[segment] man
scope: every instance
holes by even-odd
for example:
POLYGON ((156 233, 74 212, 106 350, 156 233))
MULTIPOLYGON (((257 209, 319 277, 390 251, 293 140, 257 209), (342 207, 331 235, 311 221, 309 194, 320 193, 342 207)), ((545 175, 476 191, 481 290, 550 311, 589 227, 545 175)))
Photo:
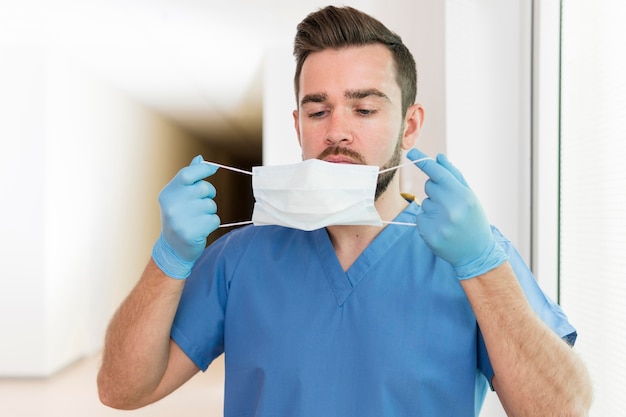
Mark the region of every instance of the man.
POLYGON ((479 413, 488 384, 497 392, 509 416, 586 415, 592 396, 587 370, 565 341, 573 343, 576 333, 559 308, 545 297, 512 245, 488 223, 478 202, 458 170, 442 155, 431 161, 413 148, 425 115, 416 98, 415 61, 399 38, 378 21, 352 8, 327 7, 306 17, 298 27, 294 51, 297 62, 295 81, 297 104, 294 121, 304 160, 319 159, 332 163, 370 165, 391 169, 401 163, 402 149, 430 178, 425 189, 428 196, 421 206, 401 195, 397 171, 390 170, 378 177, 375 207, 382 220, 400 223, 381 226, 332 224, 309 232, 281 226, 250 226, 233 231, 204 250, 205 237, 219 226, 212 185, 203 180, 217 170, 197 157, 161 191, 162 232, 144 273, 109 325, 98 383, 102 402, 117 408, 137 408, 165 397, 224 352, 226 363, 225 416, 473 416, 479 413))

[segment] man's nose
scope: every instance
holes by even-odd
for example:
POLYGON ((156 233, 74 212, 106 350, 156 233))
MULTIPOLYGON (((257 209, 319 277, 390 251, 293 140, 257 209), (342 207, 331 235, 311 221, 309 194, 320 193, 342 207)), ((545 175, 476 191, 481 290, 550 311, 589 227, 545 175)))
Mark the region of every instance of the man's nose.
POLYGON ((349 119, 346 115, 341 112, 334 111, 329 118, 329 123, 325 139, 326 143, 334 145, 342 143, 344 144, 352 142, 352 137, 349 119))

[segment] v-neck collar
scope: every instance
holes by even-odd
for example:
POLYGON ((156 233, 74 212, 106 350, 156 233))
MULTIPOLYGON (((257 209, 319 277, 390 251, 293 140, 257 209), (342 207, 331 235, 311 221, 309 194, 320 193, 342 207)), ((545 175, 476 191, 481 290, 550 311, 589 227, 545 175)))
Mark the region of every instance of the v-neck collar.
MULTIPOLYGON (((364 250, 347 271, 344 271, 337 257, 333 246, 326 229, 324 228, 313 231, 315 243, 320 262, 330 285, 335 295, 338 305, 342 306, 352 293, 354 289, 374 266, 385 256, 394 256, 387 253, 400 238, 412 228, 412 226, 388 224, 381 232, 364 250)), ((393 220, 397 222, 416 223, 416 217, 419 207, 416 203, 412 203, 393 220)))

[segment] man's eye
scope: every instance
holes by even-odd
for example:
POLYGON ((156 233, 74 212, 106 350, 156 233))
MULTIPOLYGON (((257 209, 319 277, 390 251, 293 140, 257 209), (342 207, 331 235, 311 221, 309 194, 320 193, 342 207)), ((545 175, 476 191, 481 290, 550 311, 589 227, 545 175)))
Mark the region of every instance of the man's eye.
POLYGON ((313 112, 308 114, 308 117, 311 118, 318 118, 323 117, 326 113, 326 111, 319 111, 317 112, 313 112))
POLYGON ((355 111, 361 115, 368 116, 366 115, 371 115, 376 113, 376 110, 368 109, 358 109, 355 111))

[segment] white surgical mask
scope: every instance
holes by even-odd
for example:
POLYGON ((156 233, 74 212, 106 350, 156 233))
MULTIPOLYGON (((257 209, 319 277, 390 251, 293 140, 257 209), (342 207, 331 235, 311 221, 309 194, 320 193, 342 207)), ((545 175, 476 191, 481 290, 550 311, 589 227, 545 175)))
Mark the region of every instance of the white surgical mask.
MULTIPOLYGON (((252 175, 252 182, 255 204, 251 221, 223 224, 219 227, 226 227, 251 223, 257 226, 276 225, 308 231, 334 225, 360 225, 381 226, 385 223, 394 223, 382 221, 374 206, 374 200, 379 173, 399 168, 402 165, 381 171, 377 166, 332 163, 316 159, 310 159, 295 164, 253 167, 253 171, 249 172, 210 162, 205 163, 252 175)), ((406 225, 415 225, 407 223, 396 223, 406 225)))
POLYGON ((381 220, 374 206, 374 198, 379 168, 375 166, 331 163, 316 159, 310 159, 296 164, 259 167, 254 167, 252 181, 255 203, 252 220, 255 225, 269 225, 274 224, 304 230, 313 230, 333 225, 363 225, 382 226, 381 220))

